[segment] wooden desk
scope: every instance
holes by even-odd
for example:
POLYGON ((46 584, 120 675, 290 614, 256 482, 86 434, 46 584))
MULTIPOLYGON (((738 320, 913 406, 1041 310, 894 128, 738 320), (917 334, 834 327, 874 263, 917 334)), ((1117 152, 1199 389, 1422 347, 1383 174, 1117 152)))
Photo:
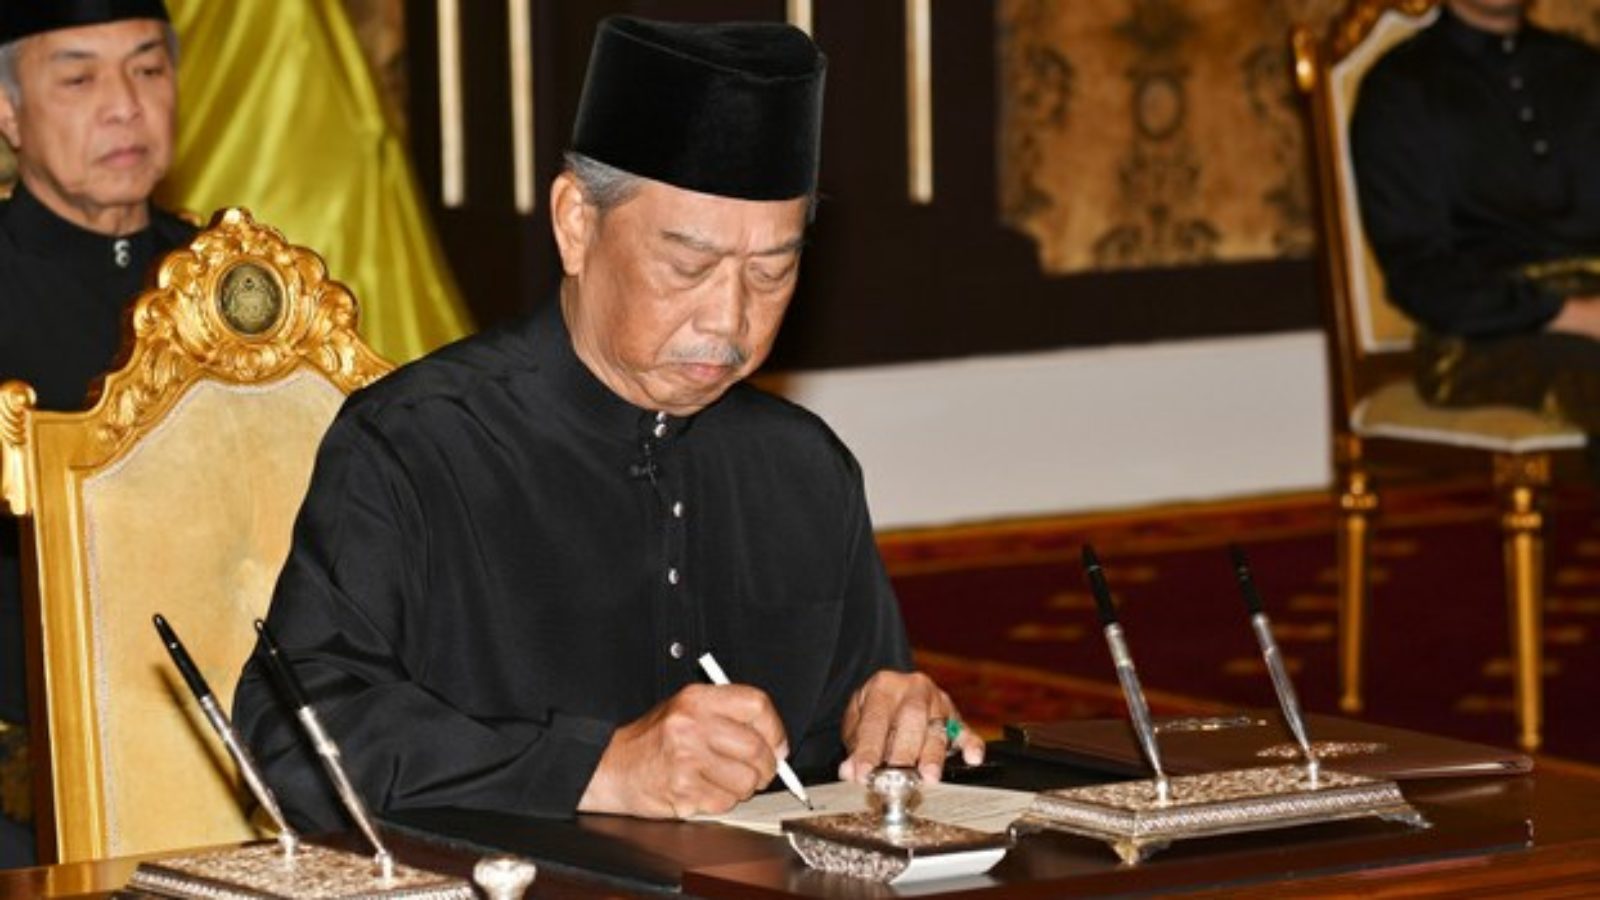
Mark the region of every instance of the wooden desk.
MULTIPOLYGON (((1600 894, 1600 768, 1540 759, 1534 774, 1513 779, 1497 789, 1489 779, 1474 779, 1487 791, 1482 798, 1440 799, 1445 803, 1525 804, 1532 827, 1532 846, 1525 849, 1480 853, 1356 871, 1295 882, 1292 889, 1296 897, 1329 898, 1371 898, 1396 896, 1558 898, 1594 897, 1600 894)), ((1285 895, 1287 877, 1280 876, 1262 884, 1200 891, 1189 896, 1275 900, 1285 895)), ((1445 786, 1441 780, 1431 784, 1434 788, 1445 786)))
MULTIPOLYGON (((894 891, 809 871, 789 860, 761 860, 686 868, 683 880, 684 893, 716 898, 817 897, 883 898, 937 893, 940 897, 1029 898, 1120 896, 1181 892, 1208 897, 1271 897, 1476 896, 1559 897, 1600 896, 1600 769, 1542 760, 1533 774, 1506 778, 1441 779, 1405 783, 1407 798, 1436 824, 1422 833, 1384 822, 1344 823, 1178 843, 1137 867, 1120 867, 1108 847, 1072 836, 1030 836, 1018 844, 1002 863, 985 876, 894 891)), ((1006 759, 1011 777, 1027 782, 1047 778, 1057 766, 1030 767, 1025 761, 1006 759)))
MULTIPOLYGON (((1197 897, 1295 897, 1456 896, 1576 897, 1600 895, 1600 770, 1544 760, 1532 775, 1505 778, 1447 779, 1405 784, 1407 798, 1438 824, 1432 833, 1415 833, 1386 823, 1340 824, 1176 845, 1137 868, 1120 867, 1104 845, 1068 836, 1030 836, 988 875, 896 890, 809 871, 796 861, 782 840, 717 826, 584 816, 577 823, 540 825, 574 829, 581 840, 619 840, 679 867, 684 894, 720 898, 809 896, 863 898, 924 896, 996 898, 1122 895, 1180 890, 1197 897), (1460 849, 1484 838, 1497 845, 1460 849)), ((0 898, 103 896, 125 884, 138 860, 126 859, 0 872, 0 898)), ((643 893, 543 867, 530 897, 555 899, 639 896, 643 893)), ((403 862, 465 875, 474 855, 397 836, 395 850, 403 862)), ((1087 777, 1008 760, 1008 781, 1046 777, 1059 784, 1087 781, 1087 777)))

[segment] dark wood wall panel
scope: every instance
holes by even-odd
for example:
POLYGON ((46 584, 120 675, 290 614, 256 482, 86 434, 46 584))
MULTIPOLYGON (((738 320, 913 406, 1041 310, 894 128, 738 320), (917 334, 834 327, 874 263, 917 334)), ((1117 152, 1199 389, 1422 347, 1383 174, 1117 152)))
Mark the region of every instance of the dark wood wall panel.
MULTIPOLYGON (((770 364, 774 368, 810 369, 1131 342, 1273 332, 1318 326, 1313 267, 1308 261, 1278 261, 1053 277, 1040 274, 1032 242, 999 224, 997 189, 997 36, 993 5, 985 2, 933 2, 935 197, 926 207, 911 204, 906 195, 903 4, 897 0, 815 0, 815 35, 830 57, 820 208, 795 302, 770 364)), ((533 3, 539 210, 522 217, 513 210, 505 4, 462 1, 468 143, 467 204, 459 210, 439 209, 438 94, 434 0, 408 0, 411 57, 411 133, 420 174, 434 203, 444 242, 478 322, 489 326, 547 298, 559 275, 542 200, 570 131, 594 26, 605 15, 618 12, 691 20, 783 17, 782 0, 655 0, 533 3)))

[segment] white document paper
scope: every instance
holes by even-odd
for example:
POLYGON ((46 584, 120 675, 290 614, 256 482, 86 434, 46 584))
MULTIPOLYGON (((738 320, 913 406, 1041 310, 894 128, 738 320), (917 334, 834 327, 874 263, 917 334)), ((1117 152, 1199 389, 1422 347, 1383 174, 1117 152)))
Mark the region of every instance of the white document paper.
MULTIPOLYGON (((913 815, 942 823, 962 826, 990 834, 1002 833, 1032 802, 1034 793, 970 785, 939 783, 921 785, 918 789, 920 799, 909 809, 913 815)), ((868 790, 864 785, 848 782, 835 782, 827 784, 806 786, 816 810, 809 810, 792 795, 781 791, 756 796, 721 815, 695 817, 697 821, 710 821, 775 835, 780 834, 783 820, 820 815, 863 812, 869 809, 868 790)))

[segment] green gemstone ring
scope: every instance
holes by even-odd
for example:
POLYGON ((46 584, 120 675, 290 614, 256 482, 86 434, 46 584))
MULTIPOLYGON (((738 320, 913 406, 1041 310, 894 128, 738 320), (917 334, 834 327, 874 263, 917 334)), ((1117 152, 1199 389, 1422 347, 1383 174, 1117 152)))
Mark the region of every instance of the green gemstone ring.
POLYGON ((954 743, 965 728, 961 720, 943 717, 931 717, 928 724, 932 727, 942 727, 948 743, 954 743))

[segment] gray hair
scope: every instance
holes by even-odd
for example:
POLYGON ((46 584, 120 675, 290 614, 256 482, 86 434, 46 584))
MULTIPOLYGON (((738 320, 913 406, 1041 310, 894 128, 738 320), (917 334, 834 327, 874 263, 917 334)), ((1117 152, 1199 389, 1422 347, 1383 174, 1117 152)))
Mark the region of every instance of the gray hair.
MULTIPOLYGON (((570 172, 578 183, 586 201, 597 208, 602 216, 631 198, 643 186, 644 178, 593 159, 575 151, 570 150, 565 153, 566 171, 570 172)), ((806 221, 808 225, 814 221, 819 198, 814 191, 807 197, 806 221)))
MULTIPOLYGON (((30 38, 22 37, 0 46, 0 88, 14 107, 20 107, 22 100, 21 88, 16 65, 23 44, 30 38)), ((170 62, 176 68, 179 56, 179 45, 176 31, 170 23, 162 22, 170 62)))
POLYGON ((643 185, 644 178, 593 159, 575 151, 567 151, 565 155, 566 169, 574 176, 587 203, 595 206, 602 216, 633 197, 643 185))
POLYGON ((3 91, 13 107, 20 105, 21 99, 20 85, 17 78, 16 61, 25 37, 0 45, 0 91, 3 91))

